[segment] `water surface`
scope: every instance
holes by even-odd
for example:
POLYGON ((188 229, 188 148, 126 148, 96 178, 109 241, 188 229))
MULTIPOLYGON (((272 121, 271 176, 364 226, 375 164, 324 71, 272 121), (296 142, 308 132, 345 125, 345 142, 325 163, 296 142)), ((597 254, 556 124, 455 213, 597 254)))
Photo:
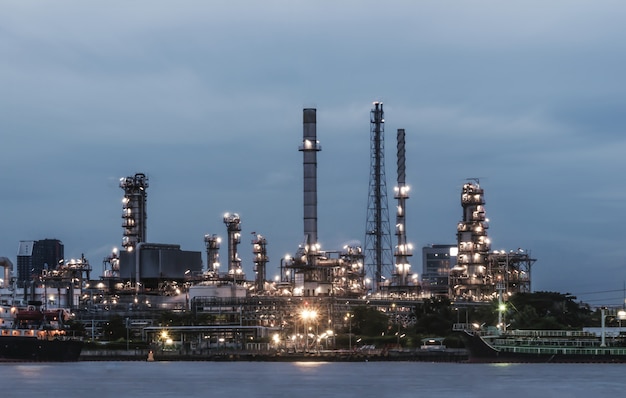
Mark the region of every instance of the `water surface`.
POLYGON ((2 397, 31 397, 42 396, 54 398, 99 397, 291 397, 438 397, 496 397, 500 398, 523 397, 621 397, 626 395, 626 364, 479 364, 400 362, 367 362, 349 363, 299 362, 292 363, 254 362, 127 362, 23 363, 0 363, 0 381, 3 387, 2 397))

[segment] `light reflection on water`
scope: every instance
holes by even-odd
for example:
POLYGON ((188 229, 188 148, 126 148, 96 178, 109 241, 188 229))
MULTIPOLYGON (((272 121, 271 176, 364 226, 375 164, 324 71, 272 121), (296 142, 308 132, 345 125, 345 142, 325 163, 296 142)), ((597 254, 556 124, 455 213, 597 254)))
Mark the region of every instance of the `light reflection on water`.
POLYGON ((303 370, 321 367, 322 366, 331 364, 328 362, 293 362, 292 364, 296 367, 303 370))
POLYGON ((467 398, 480 397, 514 398, 519 397, 620 397, 626 390, 626 364, 471 364, 404 362, 368 362, 346 363, 304 362, 285 363, 271 362, 78 362, 53 364, 30 363, 26 364, 6 363, 0 364, 0 382, 3 386, 2 398, 15 397, 46 396, 54 398, 93 397, 246 397, 395 397, 423 397, 427 394, 439 397, 463 396, 467 398))
POLYGON ((511 363, 495 363, 493 364, 488 364, 489 366, 500 367, 509 367, 514 366, 519 364, 511 363))
POLYGON ((42 377, 42 375, 45 375, 45 370, 48 366, 47 365, 33 364, 15 364, 15 369, 22 377, 25 382, 32 382, 42 377))

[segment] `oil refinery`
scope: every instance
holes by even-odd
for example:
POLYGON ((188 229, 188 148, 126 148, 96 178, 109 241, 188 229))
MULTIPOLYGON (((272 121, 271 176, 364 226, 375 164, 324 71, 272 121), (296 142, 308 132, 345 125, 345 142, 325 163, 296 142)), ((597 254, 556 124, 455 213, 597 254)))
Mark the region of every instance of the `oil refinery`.
MULTIPOLYGON (((303 108, 303 132, 298 151, 302 152, 303 182, 303 242, 294 242, 295 254, 281 259, 276 279, 267 279, 269 260, 267 247, 272 241, 256 231, 248 247, 253 256, 254 276, 246 275, 240 259, 242 220, 236 211, 223 214, 226 256, 220 256, 222 237, 214 232, 204 235, 205 253, 183 250, 178 244, 149 242, 147 218, 149 178, 144 172, 121 178, 118 186, 123 190, 121 251, 114 251, 103 260, 104 273, 93 279, 89 259, 64 260, 58 242, 20 241, 16 269, 8 257, 0 257, 4 273, 0 291, 3 305, 23 305, 31 301, 41 301, 45 307, 70 309, 95 340, 102 335, 102 325, 113 315, 125 317, 129 331, 150 341, 157 341, 162 328, 156 320, 162 311, 186 312, 211 316, 212 325, 171 328, 200 350, 220 343, 241 346, 267 340, 270 336, 285 347, 308 347, 313 340, 328 339, 338 330, 351 328, 351 316, 356 306, 368 305, 408 326, 415 321, 412 311, 415 304, 426 299, 445 297, 459 305, 488 302, 503 294, 531 291, 531 266, 535 261, 527 250, 492 251, 488 234, 489 223, 486 217, 484 191, 477 179, 468 179, 460 192, 461 219, 457 226, 457 242, 432 258, 436 275, 421 280, 412 261, 414 247, 407 235, 406 216, 410 190, 406 177, 405 129, 397 129, 396 185, 393 191, 396 205, 393 243, 388 204, 384 156, 384 115, 382 102, 374 102, 370 115, 370 171, 367 216, 363 248, 359 242, 331 250, 321 250, 318 234, 318 205, 317 154, 322 149, 317 134, 317 109, 303 108), (44 266, 38 259, 49 245, 57 250, 44 266)), ((424 271, 427 256, 434 247, 423 247, 422 254, 424 271)))

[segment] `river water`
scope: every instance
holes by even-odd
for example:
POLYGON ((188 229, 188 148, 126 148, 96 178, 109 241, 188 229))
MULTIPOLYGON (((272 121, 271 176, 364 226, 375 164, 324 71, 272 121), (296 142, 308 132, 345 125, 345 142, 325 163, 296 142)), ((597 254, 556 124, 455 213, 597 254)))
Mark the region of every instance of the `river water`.
POLYGON ((136 361, 98 362, 67 363, 0 363, 0 382, 2 386, 2 397, 98 398, 103 397, 226 397, 230 398, 249 397, 438 397, 496 397, 501 398, 524 397, 593 397, 622 397, 626 395, 626 364, 481 364, 402 362, 360 362, 356 363, 294 362, 140 362, 136 361))

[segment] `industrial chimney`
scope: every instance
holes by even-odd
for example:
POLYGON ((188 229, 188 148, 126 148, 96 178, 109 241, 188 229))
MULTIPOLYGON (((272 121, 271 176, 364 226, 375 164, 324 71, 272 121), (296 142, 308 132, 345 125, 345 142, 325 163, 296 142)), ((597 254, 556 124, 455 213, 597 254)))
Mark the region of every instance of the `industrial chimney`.
POLYGON ((317 219, 317 152, 322 150, 316 137, 316 109, 312 108, 305 108, 303 111, 303 140, 302 144, 298 149, 303 152, 303 171, 304 175, 303 184, 303 204, 305 251, 309 265, 314 265, 317 249, 318 240, 317 219))

